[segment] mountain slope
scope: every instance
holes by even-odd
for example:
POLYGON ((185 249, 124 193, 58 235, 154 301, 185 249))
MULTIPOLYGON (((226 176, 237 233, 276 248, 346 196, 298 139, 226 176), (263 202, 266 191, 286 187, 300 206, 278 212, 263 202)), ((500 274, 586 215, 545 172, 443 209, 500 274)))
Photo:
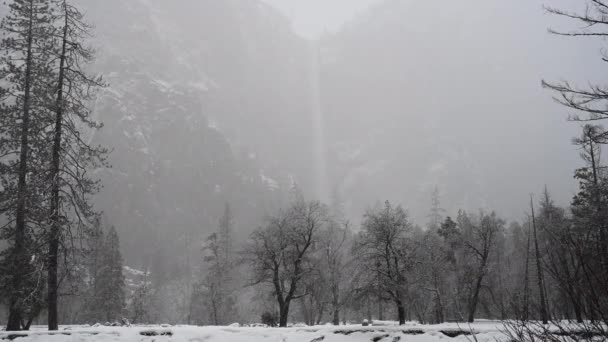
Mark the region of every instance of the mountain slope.
POLYGON ((241 238, 254 228, 261 216, 278 204, 280 193, 276 187, 288 188, 293 178, 305 186, 310 180, 307 170, 312 168, 311 136, 307 97, 308 93, 306 44, 291 33, 288 23, 273 9, 256 1, 233 0, 224 1, 180 0, 169 2, 157 0, 109 0, 101 2, 83 1, 81 1, 97 31, 95 43, 99 48, 95 70, 104 74, 109 85, 96 104, 96 113, 105 126, 95 137, 95 141, 111 147, 113 151, 110 158, 113 168, 101 174, 105 187, 96 200, 131 248, 126 251, 127 259, 139 264, 152 257, 143 252, 150 246, 183 244, 183 240, 195 236, 188 243, 200 241, 204 235, 213 231, 225 202, 230 202, 237 214, 241 238))

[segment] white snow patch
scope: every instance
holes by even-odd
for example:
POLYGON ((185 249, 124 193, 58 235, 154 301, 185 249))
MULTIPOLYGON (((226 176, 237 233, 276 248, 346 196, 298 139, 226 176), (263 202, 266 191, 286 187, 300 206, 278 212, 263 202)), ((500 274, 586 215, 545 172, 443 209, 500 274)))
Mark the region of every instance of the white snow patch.
POLYGON ((263 183, 267 185, 271 190, 278 190, 280 187, 279 183, 275 180, 265 175, 263 170, 260 170, 260 177, 263 183))

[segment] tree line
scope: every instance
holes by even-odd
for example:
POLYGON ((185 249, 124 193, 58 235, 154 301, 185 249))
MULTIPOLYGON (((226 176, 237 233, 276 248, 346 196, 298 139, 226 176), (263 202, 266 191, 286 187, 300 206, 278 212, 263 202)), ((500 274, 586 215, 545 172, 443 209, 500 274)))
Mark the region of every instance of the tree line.
POLYGON ((557 206, 546 188, 539 198, 532 198, 527 219, 509 224, 492 211, 482 210, 475 212, 459 211, 454 217, 442 215, 437 191, 432 195, 430 222, 424 226, 415 225, 401 206, 386 202, 371 209, 363 216, 358 232, 334 216, 330 208, 318 202, 307 202, 300 198, 287 208, 268 218, 266 224, 252 234, 241 255, 250 267, 250 285, 262 286, 275 303, 271 306, 277 326, 286 326, 288 321, 304 321, 309 324, 351 322, 361 320, 398 320, 401 325, 411 319, 423 323, 472 322, 479 317, 504 320, 545 321, 571 320, 577 322, 601 320, 608 304, 605 239, 606 218, 604 204, 608 197, 605 169, 591 157, 599 152, 599 146, 590 143, 586 136, 598 127, 586 126, 580 140, 585 166, 575 171, 580 183, 579 190, 568 209, 557 206))

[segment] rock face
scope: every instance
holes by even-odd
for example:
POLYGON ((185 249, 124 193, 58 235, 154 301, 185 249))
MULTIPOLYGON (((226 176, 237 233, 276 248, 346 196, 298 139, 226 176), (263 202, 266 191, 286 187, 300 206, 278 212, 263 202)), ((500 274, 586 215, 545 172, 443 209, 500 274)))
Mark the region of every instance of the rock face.
POLYGON ((309 175, 312 165, 310 118, 308 105, 307 44, 291 32, 289 24, 273 9, 257 1, 235 0, 220 1, 210 0, 122 0, 82 1, 82 5, 96 28, 95 44, 98 48, 98 57, 94 69, 104 74, 109 87, 100 93, 95 112, 105 126, 93 139, 113 149, 110 159, 113 169, 99 171, 105 187, 97 199, 98 205, 118 228, 125 243, 127 259, 140 264, 151 256, 141 255, 149 246, 182 243, 189 237, 192 243, 214 229, 225 202, 230 202, 236 214, 241 238, 258 224, 260 216, 279 203, 280 188, 288 187, 294 179, 304 187, 311 181, 309 175))

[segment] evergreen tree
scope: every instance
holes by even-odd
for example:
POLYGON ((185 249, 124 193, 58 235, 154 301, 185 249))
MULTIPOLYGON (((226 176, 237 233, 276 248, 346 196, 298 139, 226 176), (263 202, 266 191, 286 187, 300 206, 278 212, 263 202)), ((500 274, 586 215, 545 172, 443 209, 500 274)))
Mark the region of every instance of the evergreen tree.
POLYGON ((428 225, 431 230, 436 230, 440 228, 442 217, 443 211, 445 210, 441 208, 440 195, 439 189, 436 185, 431 195, 431 208, 429 216, 429 225, 428 225))
POLYGON ((228 270, 232 268, 234 259, 233 242, 234 219, 231 207, 228 202, 225 205, 223 214, 219 221, 218 237, 221 250, 220 258, 224 260, 220 260, 225 266, 228 270))
POLYGON ((585 125, 582 136, 574 141, 582 150, 581 156, 585 162, 585 166, 576 170, 575 177, 579 182, 579 191, 573 199, 571 205, 571 209, 573 216, 573 234, 570 239, 570 245, 578 260, 578 267, 586 286, 582 290, 588 302, 586 312, 588 318, 606 317, 608 310, 608 271, 608 214, 606 210, 608 206, 608 179, 605 168, 600 161, 601 149, 597 141, 597 136, 602 134, 603 130, 600 126, 585 125))
POLYGON ((22 271, 28 268, 32 256, 41 252, 40 239, 40 228, 43 223, 46 210, 44 203, 45 184, 44 179, 44 162, 48 157, 48 151, 45 130, 49 121, 48 105, 50 94, 48 90, 52 73, 48 66, 51 37, 51 12, 48 0, 14 0, 9 5, 9 13, 3 20, 1 26, 4 35, 0 45, 0 78, 3 84, 0 94, 0 185, 3 189, 0 199, 0 213, 8 218, 9 224, 3 227, 2 237, 10 241, 10 254, 6 254, 9 276, 9 314, 7 330, 20 330, 24 312, 27 293, 27 278, 33 274, 22 271))
POLYGON ((119 237, 113 225, 107 234, 104 243, 104 249, 102 253, 101 261, 96 282, 96 287, 95 298, 101 315, 100 318, 108 321, 112 321, 120 319, 124 313, 125 305, 125 278, 123 272, 123 261, 120 249, 119 237))
POLYGON ((143 272, 143 275, 140 280, 141 282, 136 288, 133 293, 132 297, 130 301, 130 317, 132 323, 152 323, 150 319, 151 304, 152 294, 151 284, 149 280, 149 273, 147 270, 143 272))
POLYGON ((223 214, 219 221, 218 231, 210 235, 207 239, 203 247, 204 257, 203 271, 205 274, 196 292, 195 290, 192 296, 200 296, 205 305, 209 311, 209 321, 214 325, 221 325, 228 324, 231 316, 232 317, 236 314, 233 284, 234 253, 233 252, 233 232, 234 220, 232 212, 228 203, 226 203, 223 214))
MULTIPOLYGON (((98 190, 98 182, 88 176, 87 171, 104 165, 104 158, 106 150, 100 147, 91 146, 82 136, 81 127, 96 129, 102 127, 92 119, 89 104, 95 96, 95 90, 103 85, 100 77, 89 76, 82 68, 94 58, 93 50, 86 48, 83 42, 90 34, 90 26, 85 23, 81 12, 66 0, 53 0, 57 10, 53 17, 61 29, 55 32, 53 58, 56 62, 52 67, 55 75, 53 101, 49 107, 54 114, 52 140, 52 148, 49 178, 51 186, 50 203, 50 223, 48 267, 48 330, 58 330, 57 306, 58 286, 58 262, 62 237, 76 236, 71 231, 89 223, 98 214, 93 210, 88 197, 98 190)), ((74 251, 63 251, 68 254, 74 251)))

